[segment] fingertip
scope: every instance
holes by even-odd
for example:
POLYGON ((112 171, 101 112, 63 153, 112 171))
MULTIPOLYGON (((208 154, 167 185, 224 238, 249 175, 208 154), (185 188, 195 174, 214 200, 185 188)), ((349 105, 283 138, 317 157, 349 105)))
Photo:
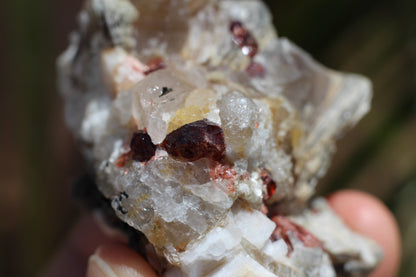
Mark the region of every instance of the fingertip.
POLYGON ((87 266, 87 259, 94 251, 98 245, 111 241, 111 239, 106 236, 97 225, 93 217, 89 215, 83 215, 78 221, 70 232, 66 240, 52 259, 50 265, 46 269, 43 276, 47 277, 58 276, 64 277, 69 276, 82 276, 85 274, 85 270, 87 266))
POLYGON ((68 237, 59 250, 52 259, 50 265, 45 270, 44 276, 58 276, 62 277, 71 276, 84 276, 86 271, 88 257, 93 254, 96 248, 100 245, 116 241, 125 242, 127 239, 118 235, 110 237, 103 230, 96 221, 96 217, 89 215, 83 215, 78 221, 70 232, 68 237))
POLYGON ((345 223, 352 229, 376 241, 382 248, 384 253, 384 257, 382 261, 371 275, 373 277, 391 277, 397 274, 400 262, 401 252, 401 244, 399 228, 393 215, 383 203, 375 197, 363 192, 352 190, 343 190, 335 193, 328 197, 328 201, 335 212, 342 217, 345 223))
POLYGON ((123 244, 107 244, 99 247, 89 260, 87 272, 87 277, 111 277, 115 276, 124 277, 134 277, 138 276, 149 277, 155 277, 157 276, 147 262, 138 254, 123 244))

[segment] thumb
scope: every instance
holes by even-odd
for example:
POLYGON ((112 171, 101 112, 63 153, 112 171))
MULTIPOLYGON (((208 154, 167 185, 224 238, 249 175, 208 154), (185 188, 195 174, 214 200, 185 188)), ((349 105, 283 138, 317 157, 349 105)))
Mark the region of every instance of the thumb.
POLYGON ((123 244, 107 244, 99 247, 89 259, 87 273, 87 277, 155 277, 157 276, 148 263, 138 254, 123 244))

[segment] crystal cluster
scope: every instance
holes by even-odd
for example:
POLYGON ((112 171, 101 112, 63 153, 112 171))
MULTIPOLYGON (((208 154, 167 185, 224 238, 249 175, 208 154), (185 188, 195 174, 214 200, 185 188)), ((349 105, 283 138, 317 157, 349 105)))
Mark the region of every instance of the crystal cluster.
POLYGON ((277 37, 269 12, 260 0, 242 0, 87 0, 79 18, 79 30, 72 35, 70 46, 58 60, 60 90, 65 99, 67 123, 78 139, 95 175, 98 189, 109 200, 118 218, 145 236, 149 244, 149 260, 162 276, 307 276, 366 275, 382 257, 377 244, 350 231, 331 210, 323 199, 310 200, 318 179, 325 173, 334 149, 334 138, 353 125, 368 111, 372 85, 364 77, 332 71, 318 64, 307 54, 286 39, 277 37), (150 252, 158 257, 159 263, 150 258, 150 252))

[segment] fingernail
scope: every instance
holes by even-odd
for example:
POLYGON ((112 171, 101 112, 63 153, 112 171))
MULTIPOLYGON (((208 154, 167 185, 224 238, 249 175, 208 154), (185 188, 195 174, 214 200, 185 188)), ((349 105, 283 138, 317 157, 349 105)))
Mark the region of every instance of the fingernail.
POLYGON ((91 256, 90 256, 88 264, 87 277, 120 277, 114 271, 111 266, 102 259, 96 254, 95 254, 91 256))

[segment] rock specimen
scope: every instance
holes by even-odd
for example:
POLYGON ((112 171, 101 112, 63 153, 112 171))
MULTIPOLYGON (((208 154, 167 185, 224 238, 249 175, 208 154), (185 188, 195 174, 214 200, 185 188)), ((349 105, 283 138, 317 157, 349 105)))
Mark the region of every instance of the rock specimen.
POLYGON ((371 84, 364 77, 331 71, 318 64, 307 54, 286 39, 277 37, 268 10, 262 2, 255 0, 151 0, 87 0, 79 18, 79 30, 72 35, 70 46, 58 60, 60 90, 65 99, 67 123, 78 139, 95 175, 95 182, 101 194, 109 200, 116 216, 145 238, 142 242, 148 259, 159 273, 164 276, 364 276, 375 266, 381 257, 381 252, 375 243, 349 231, 322 199, 310 200, 318 179, 325 173, 334 149, 334 138, 354 124, 368 111, 371 95, 371 84))

